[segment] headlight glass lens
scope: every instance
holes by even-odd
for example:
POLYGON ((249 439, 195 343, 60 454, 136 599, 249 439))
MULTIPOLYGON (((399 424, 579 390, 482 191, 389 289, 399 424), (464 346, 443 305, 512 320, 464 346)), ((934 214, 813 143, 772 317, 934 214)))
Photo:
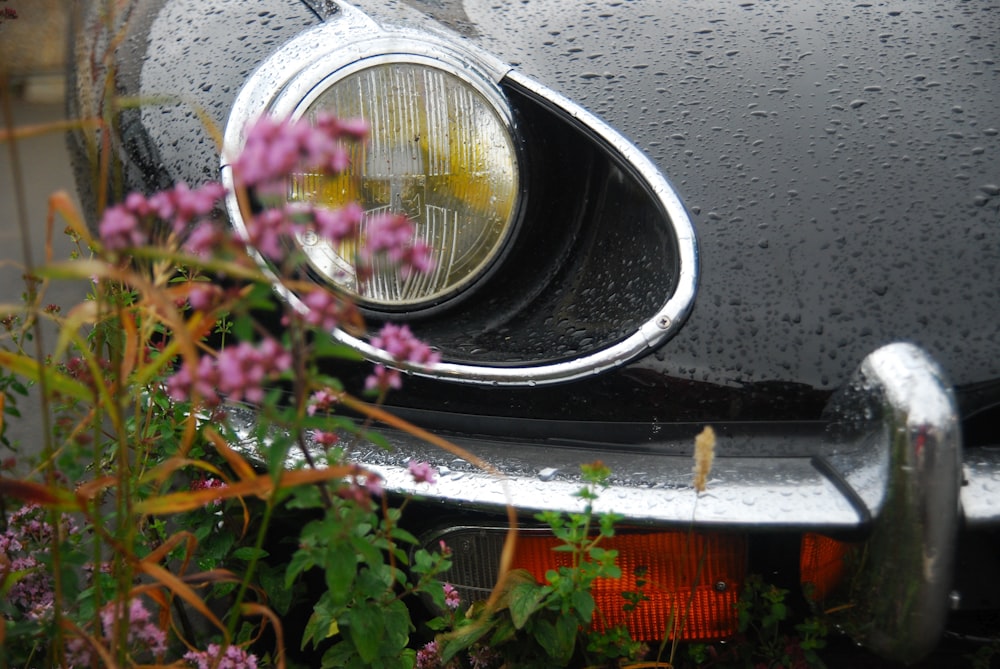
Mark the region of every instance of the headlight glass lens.
POLYGON ((335 246, 308 233, 296 239, 313 271, 354 297, 362 306, 393 311, 421 308, 439 303, 458 293, 482 276, 502 251, 516 220, 519 191, 518 159, 510 124, 500 105, 457 74, 427 64, 411 62, 385 62, 357 69, 338 79, 315 98, 305 110, 305 117, 327 112, 342 118, 363 118, 370 126, 369 142, 354 148, 349 169, 335 176, 304 172, 291 176, 288 198, 336 208, 357 201, 368 218, 382 213, 402 213, 414 221, 416 239, 430 246, 434 267, 430 273, 402 275, 388 259, 376 258, 370 275, 358 276, 354 243, 335 246))

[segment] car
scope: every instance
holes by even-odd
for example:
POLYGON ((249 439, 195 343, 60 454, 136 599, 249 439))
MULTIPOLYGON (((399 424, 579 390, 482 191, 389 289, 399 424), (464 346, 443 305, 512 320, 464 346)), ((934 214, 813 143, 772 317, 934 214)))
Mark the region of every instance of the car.
MULTIPOLYGON (((1000 437, 1000 9, 981 3, 752 0, 745 2, 358 0, 264 0, 251 4, 210 0, 146 0, 118 4, 113 27, 83 10, 77 18, 70 111, 81 118, 100 115, 106 90, 159 103, 124 107, 104 145, 84 129, 72 138, 83 202, 93 208, 101 196, 87 177, 96 152, 106 151, 121 171, 121 193, 231 179, 231 159, 245 141, 245 125, 262 114, 309 118, 325 111, 363 117, 371 126, 370 143, 341 181, 305 172, 294 178, 288 199, 333 204, 359 199, 366 212, 397 211, 409 215, 439 268, 428 276, 360 275, 342 250, 302 235, 307 276, 356 298, 369 329, 333 333, 369 360, 405 370, 407 383, 386 400, 393 413, 446 437, 496 468, 497 477, 402 431, 384 432, 392 451, 359 444, 352 457, 382 475, 387 491, 420 494, 426 511, 412 529, 429 547, 444 539, 455 551, 451 580, 466 593, 487 593, 495 580, 508 502, 524 513, 578 510, 581 465, 600 459, 613 473, 596 509, 622 514, 621 563, 651 569, 668 584, 644 610, 647 635, 664 630, 676 601, 693 601, 688 637, 713 640, 731 634, 742 581, 753 572, 800 591, 818 606, 847 587, 843 628, 879 657, 910 664, 925 657, 967 620, 1000 609, 1000 437), (437 364, 401 363, 370 341, 378 324, 403 322, 441 356, 437 364), (708 425, 716 431, 715 459, 705 492, 695 493, 691 474, 694 439, 708 425), (406 467, 410 461, 430 461, 441 473, 433 489, 416 483, 406 467), (695 536, 704 566, 680 565, 676 557, 695 536)), ((524 529, 519 563, 542 575, 550 559, 544 531, 524 529)), ((233 198, 226 209, 235 228, 245 226, 245 211, 233 198)), ((295 291, 277 285, 281 298, 297 302, 295 291)), ((250 427, 254 411, 233 412, 250 427)), ((359 383, 364 371, 339 370, 359 383)))

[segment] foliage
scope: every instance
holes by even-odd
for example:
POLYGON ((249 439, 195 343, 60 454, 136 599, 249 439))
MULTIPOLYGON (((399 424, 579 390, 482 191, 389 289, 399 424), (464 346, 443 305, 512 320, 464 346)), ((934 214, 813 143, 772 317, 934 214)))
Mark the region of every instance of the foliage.
MULTIPOLYGON (((6 504, 0 555, 0 666, 129 666, 178 662, 191 666, 287 665, 281 617, 298 601, 306 578, 319 571, 329 588, 315 606, 301 643, 327 647, 324 665, 413 667, 416 652, 406 649, 413 626, 405 600, 416 595, 444 596, 436 575, 448 566, 447 552, 412 551, 417 540, 399 527, 402 509, 389 506, 377 475, 345 460, 337 441, 362 428, 336 415, 343 405, 363 414, 374 409, 321 370, 321 357, 351 357, 332 342, 331 328, 357 316, 349 299, 325 287, 296 281, 297 258, 288 239, 306 230, 358 249, 360 266, 378 256, 391 256, 402 273, 430 270, 426 247, 414 240, 410 222, 391 215, 362 221, 358 209, 293 208, 267 195, 268 187, 302 164, 334 172, 342 168, 346 144, 363 138, 364 126, 322 118, 317 125, 265 119, 248 130, 247 154, 234 160, 237 193, 211 182, 192 189, 184 184, 147 196, 134 192, 102 213, 95 238, 66 197, 53 197, 50 220, 61 217, 82 246, 72 260, 26 270, 33 279, 21 305, 2 305, 6 338, 0 342, 2 414, 15 419, 29 383, 38 385, 51 429, 35 472, 26 478, 0 477, 0 491, 6 504), (249 221, 246 239, 237 237, 216 219, 222 198, 232 195, 247 202, 252 191, 263 208, 249 221), (270 554, 274 518, 291 511, 312 513, 291 556, 270 554), (271 299, 273 277, 246 255, 248 242, 266 252, 274 270, 298 291, 310 309, 303 313, 271 299), (50 281, 74 279, 91 283, 90 299, 64 312, 42 305, 50 281), (227 406, 244 401, 255 403, 262 421, 249 441, 230 424, 227 406), (39 360, 23 348, 42 320, 54 323, 59 333, 53 354, 39 360)), ((386 326, 373 339, 403 360, 433 365, 437 356, 405 327, 386 326)), ((398 369, 373 369, 365 386, 376 403, 401 382, 398 369)), ((434 472, 423 463, 410 463, 415 481, 433 481, 434 472)))
POLYGON ((791 626, 792 613, 787 603, 788 591, 767 583, 758 575, 751 575, 746 579, 737 609, 738 617, 738 635, 723 648, 710 644, 693 644, 688 649, 688 657, 696 667, 743 667, 747 669, 813 669, 826 667, 818 652, 826 646, 827 627, 821 619, 812 617, 791 626))
POLYGON ((610 471, 600 461, 582 467, 584 485, 575 495, 584 502, 581 513, 542 512, 536 516, 560 542, 555 551, 569 554, 569 564, 547 571, 544 583, 538 583, 527 571, 509 571, 501 585, 501 593, 494 606, 475 605, 463 614, 453 612, 432 622, 431 628, 448 630, 426 646, 418 667, 456 666, 460 654, 466 654, 470 666, 545 667, 566 666, 573 660, 590 664, 636 658, 641 645, 633 641, 624 627, 613 627, 599 631, 591 627, 597 612, 591 589, 596 578, 620 578, 622 572, 616 563, 617 552, 601 546, 602 541, 614 536, 614 524, 619 518, 613 514, 596 515, 593 508, 601 489, 607 487, 610 471))

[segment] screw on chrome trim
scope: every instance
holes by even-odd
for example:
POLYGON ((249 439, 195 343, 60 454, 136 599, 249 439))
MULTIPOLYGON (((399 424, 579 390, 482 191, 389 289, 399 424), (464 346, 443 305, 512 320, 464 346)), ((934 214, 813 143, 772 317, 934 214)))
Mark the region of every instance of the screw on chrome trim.
POLYGON ((671 324, 671 320, 669 316, 665 315, 661 315, 657 320, 657 326, 661 329, 668 329, 671 324))
POLYGON ((725 592, 728 587, 726 582, 722 581, 717 581, 713 587, 716 592, 721 593, 725 592))
POLYGON ((952 590, 949 594, 949 603, 952 610, 959 610, 961 606, 961 601, 962 597, 960 592, 956 590, 952 590))

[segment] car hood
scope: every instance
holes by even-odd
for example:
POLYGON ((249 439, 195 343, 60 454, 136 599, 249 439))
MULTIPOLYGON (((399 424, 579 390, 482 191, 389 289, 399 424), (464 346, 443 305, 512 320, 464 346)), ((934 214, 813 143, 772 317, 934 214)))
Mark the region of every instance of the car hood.
MULTIPOLYGON (((650 156, 676 188, 692 215, 701 258, 697 300, 685 325, 664 346, 627 367, 556 388, 491 389, 414 378, 399 403, 478 414, 487 406, 499 415, 646 421, 814 417, 865 356, 890 341, 915 342, 939 361, 958 388, 965 413, 1000 403, 1000 100, 1000 7, 980 3, 726 2, 487 2, 483 0, 359 0, 360 9, 386 24, 407 24, 459 34, 603 118, 650 156)), ((217 177, 217 152, 191 102, 222 128, 241 84, 263 58, 294 35, 337 11, 333 2, 270 0, 249 14, 240 5, 209 5, 190 0, 138 2, 119 52, 118 91, 129 96, 181 91, 187 104, 122 112, 140 118, 122 125, 127 182, 151 191, 182 179, 194 183, 217 177)), ((100 76, 92 75, 92 87, 103 90, 100 76)))
POLYGON ((913 340, 942 361, 957 384, 985 383, 1000 376, 1000 98, 1000 8, 975 3, 731 2, 447 2, 412 0, 408 3, 602 117, 645 151, 674 184, 693 216, 699 239, 701 278, 696 308, 681 333, 643 364, 666 376, 727 384, 786 381, 818 389, 838 386, 866 353, 891 340, 913 340))

